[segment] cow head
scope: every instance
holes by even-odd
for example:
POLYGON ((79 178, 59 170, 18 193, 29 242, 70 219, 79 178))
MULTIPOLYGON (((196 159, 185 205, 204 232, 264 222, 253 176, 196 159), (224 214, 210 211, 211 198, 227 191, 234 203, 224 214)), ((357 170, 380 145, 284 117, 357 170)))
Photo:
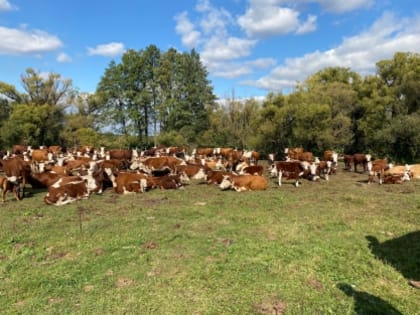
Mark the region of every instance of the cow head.
POLYGON ((219 187, 222 190, 226 190, 232 187, 233 185, 232 180, 229 175, 225 175, 224 174, 223 179, 220 184, 219 187))
POLYGON ((278 170, 275 164, 273 163, 270 167, 269 169, 270 177, 274 178, 278 176, 279 174, 278 170))

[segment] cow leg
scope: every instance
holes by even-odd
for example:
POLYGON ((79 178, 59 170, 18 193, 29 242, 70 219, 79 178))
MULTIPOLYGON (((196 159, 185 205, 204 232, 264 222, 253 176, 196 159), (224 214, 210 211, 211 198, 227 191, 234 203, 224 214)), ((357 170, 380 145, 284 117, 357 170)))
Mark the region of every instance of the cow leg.
POLYGON ((384 175, 382 169, 379 173, 378 171, 379 184, 382 185, 383 183, 383 179, 384 175))
POLYGON ((19 183, 17 184, 16 184, 13 190, 14 190, 14 194, 15 196, 18 201, 23 199, 24 195, 24 191, 23 187, 21 187, 19 183))
POLYGON ((279 170, 278 175, 278 185, 281 186, 282 184, 281 179, 282 181, 282 172, 283 174, 282 170, 279 170))
POLYGON ((19 185, 13 185, 12 188, 13 193, 17 201, 20 201, 21 199, 19 195, 19 185))

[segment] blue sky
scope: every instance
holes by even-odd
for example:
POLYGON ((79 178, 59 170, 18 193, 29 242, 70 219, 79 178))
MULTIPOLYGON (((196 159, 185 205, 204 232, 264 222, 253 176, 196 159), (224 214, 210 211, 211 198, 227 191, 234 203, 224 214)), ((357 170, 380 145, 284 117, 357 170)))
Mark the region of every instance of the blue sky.
POLYGON ((374 73, 376 61, 392 58, 396 51, 420 52, 420 2, 416 0, 291 0, 156 0, 152 1, 140 0, 71 0, 0 0, 0 80, 21 88, 20 76, 30 67, 42 73, 54 72, 73 80, 73 85, 81 92, 94 92, 100 79, 111 60, 118 61, 126 49, 144 49, 152 44, 165 51, 172 47, 182 52, 195 48, 207 69, 216 95, 220 98, 245 98, 265 96, 269 92, 281 92, 285 93, 317 71, 329 66, 348 67, 362 75, 374 73))

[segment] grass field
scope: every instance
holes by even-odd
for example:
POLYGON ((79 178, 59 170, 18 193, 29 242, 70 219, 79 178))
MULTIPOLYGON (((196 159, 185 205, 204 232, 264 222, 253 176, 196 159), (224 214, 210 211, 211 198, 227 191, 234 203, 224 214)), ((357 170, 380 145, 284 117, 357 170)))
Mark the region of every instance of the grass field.
POLYGON ((6 202, 0 206, 0 314, 398 314, 411 315, 420 314, 420 291, 407 284, 410 279, 420 280, 420 181, 393 185, 367 184, 367 175, 339 170, 328 182, 304 182, 296 189, 290 181, 279 188, 272 179, 269 189, 261 192, 220 191, 217 187, 195 182, 181 190, 155 190, 136 195, 119 196, 110 190, 85 200, 61 207, 47 206, 42 202, 45 191, 28 189, 26 198, 19 203, 9 194, 6 202))

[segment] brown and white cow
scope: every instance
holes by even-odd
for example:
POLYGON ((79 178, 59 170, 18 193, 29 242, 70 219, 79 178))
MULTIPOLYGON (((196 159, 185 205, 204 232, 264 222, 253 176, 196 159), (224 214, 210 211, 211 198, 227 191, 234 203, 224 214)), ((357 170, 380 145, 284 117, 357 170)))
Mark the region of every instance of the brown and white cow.
POLYGON ((377 160, 367 162, 367 167, 369 175, 368 176, 368 184, 372 183, 375 179, 377 177, 379 181, 379 184, 382 184, 384 181, 384 177, 385 171, 392 167, 392 166, 391 162, 390 164, 387 159, 375 159, 377 160))
POLYGON ((255 175, 237 175, 232 174, 228 175, 225 175, 222 181, 218 187, 222 190, 233 189, 238 192, 247 191, 266 190, 268 186, 267 180, 263 176, 255 175))
POLYGON ((176 171, 176 173, 185 173, 190 179, 197 180, 205 180, 207 179, 206 168, 205 166, 193 164, 188 164, 186 165, 181 165, 177 166, 176 171))
POLYGON ((186 164, 184 160, 171 156, 162 156, 160 157, 149 157, 145 159, 141 160, 136 160, 131 163, 130 168, 132 170, 140 169, 149 174, 154 170, 160 170, 169 167, 173 173, 175 172, 177 167, 180 165, 186 164))
POLYGON ((153 183, 153 187, 155 187, 161 189, 177 189, 183 186, 183 184, 189 183, 189 177, 184 173, 178 173, 180 174, 167 175, 159 177, 151 177, 150 179, 153 183))
POLYGON ((246 149, 243 153, 243 157, 247 158, 252 164, 258 165, 258 162, 260 158, 260 153, 256 151, 250 150, 252 151, 248 151, 246 149))
POLYGON ((277 161, 271 166, 270 171, 271 177, 278 177, 278 185, 281 186, 282 184, 282 178, 287 179, 291 179, 295 180, 295 186, 298 187, 300 183, 299 181, 305 173, 305 168, 300 161, 277 161))
POLYGON ((6 195, 7 192, 12 192, 16 200, 18 201, 21 199, 20 196, 19 191, 20 187, 19 184, 17 184, 8 180, 7 177, 1 176, 0 177, 0 189, 2 192, 2 201, 4 204, 6 195))
POLYGON ((85 180, 77 180, 79 181, 74 181, 64 184, 56 186, 50 186, 47 193, 44 197, 44 202, 48 205, 54 205, 59 206, 74 202, 78 200, 85 199, 89 197, 88 189, 85 180))
POLYGON ((261 165, 250 165, 243 168, 239 171, 239 174, 243 174, 258 175, 262 176, 264 171, 264 167, 261 165))
POLYGON ((323 153, 323 161, 330 161, 331 163, 331 169, 330 174, 335 174, 336 172, 338 161, 338 153, 332 150, 325 150, 323 153))
POLYGON ((15 157, 8 159, 4 160, 0 160, 0 169, 2 169, 6 177, 9 182, 19 186, 21 188, 18 191, 20 195, 20 199, 22 199, 24 195, 24 190, 25 186, 28 181, 28 178, 31 171, 28 163, 19 157, 15 157))
POLYGON ((154 184, 150 182, 150 177, 142 173, 123 172, 119 171, 113 173, 112 170, 107 168, 105 171, 109 177, 112 182, 113 186, 115 192, 119 194, 126 194, 144 192, 154 184))
POLYGON ((363 172, 365 172, 369 169, 367 167, 369 160, 370 162, 372 157, 370 154, 366 154, 356 153, 354 154, 353 155, 353 160, 354 172, 358 172, 358 165, 361 165, 363 168, 363 172))
POLYGON ((207 170, 206 175, 207 177, 206 182, 207 180, 207 184, 211 184, 220 185, 221 181, 222 182, 225 175, 229 175, 232 174, 231 172, 219 170, 207 170))
POLYGON ((409 170, 412 178, 415 179, 420 179, 420 164, 411 164, 413 165, 408 165, 409 170))

